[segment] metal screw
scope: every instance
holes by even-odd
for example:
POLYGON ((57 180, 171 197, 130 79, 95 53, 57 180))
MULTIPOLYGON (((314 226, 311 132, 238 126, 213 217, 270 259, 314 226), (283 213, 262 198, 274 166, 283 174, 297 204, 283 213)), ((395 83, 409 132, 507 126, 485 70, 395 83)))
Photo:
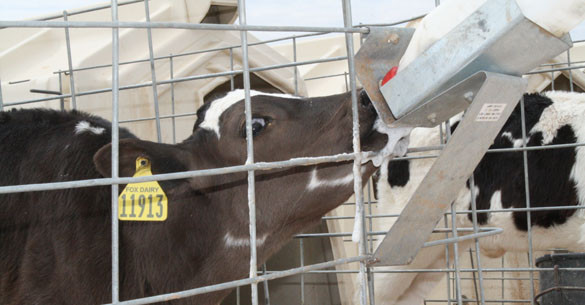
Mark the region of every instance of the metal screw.
POLYGON ((474 92, 470 91, 468 92, 466 92, 463 96, 468 102, 472 102, 474 97, 474 92))
POLYGON ((428 118, 427 119, 432 123, 436 123, 437 114, 436 113, 432 113, 426 117, 428 118))

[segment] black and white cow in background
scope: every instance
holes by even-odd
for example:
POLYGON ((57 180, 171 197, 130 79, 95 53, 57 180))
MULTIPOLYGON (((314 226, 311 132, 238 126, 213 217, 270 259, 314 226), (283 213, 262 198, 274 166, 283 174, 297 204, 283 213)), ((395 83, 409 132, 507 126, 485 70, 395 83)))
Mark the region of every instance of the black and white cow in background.
MULTIPOLYGON (((109 302, 111 294, 111 189, 108 185, 49 191, 0 194, 0 304, 100 304, 109 302)), ((167 221, 161 222, 120 222, 120 295, 123 300, 179 291, 244 278, 249 272, 249 252, 247 190, 247 172, 207 176, 159 182, 169 200, 167 221)), ((34 109, 0 112, 0 186, 109 177, 111 162, 111 127, 108 121, 84 113, 34 109)), ((353 192, 352 161, 255 171, 257 218, 257 247, 259 265, 280 248, 295 234, 319 222, 323 215, 344 202, 353 192)), ((350 94, 308 98, 252 92, 254 155, 256 162, 281 161, 296 157, 310 157, 352 152, 352 124, 350 94)), ((243 93, 240 89, 199 108, 193 134, 177 146, 139 140, 125 129, 120 129, 120 177, 133 176, 137 157, 149 159, 154 174, 242 165, 246 160, 246 147, 243 93)), ((363 150, 378 151, 384 147, 387 137, 373 127, 378 115, 363 92, 359 97, 360 136, 363 150)), ((167 302, 171 304, 217 304, 230 292, 225 290, 167 302)), ((369 162, 362 167, 364 183, 376 168, 369 162)))
MULTIPOLYGON (((529 193, 531 207, 568 206, 585 205, 585 151, 582 146, 566 148, 528 151, 529 193)), ((524 94, 526 118, 527 146, 537 146, 573 143, 585 143, 585 94, 553 91, 540 94, 524 94)), ((497 210, 526 207, 523 159, 523 152, 496 152, 486 154, 474 172, 474 193, 478 210, 497 210)), ((531 212, 533 250, 564 249, 577 252, 585 252, 585 218, 583 209, 567 209, 531 212)), ((393 161, 389 163, 387 176, 381 177, 377 184, 379 213, 399 213, 412 195, 435 159, 393 161)), ((377 273, 375 282, 376 304, 423 304, 423 300, 437 283, 444 277, 444 273, 377 273)), ((501 256, 507 251, 528 252, 527 225, 527 212, 522 212, 478 213, 478 220, 481 226, 499 227, 505 229, 502 234, 479 239, 483 254, 493 257, 501 256)), ((523 147, 520 109, 518 105, 490 148, 523 147)), ((440 246, 422 249, 411 265, 394 268, 424 269, 445 267, 445 248, 440 246)), ((411 135, 410 147, 435 146, 440 142, 438 129, 416 128, 411 135)), ((470 210, 471 194, 469 184, 460 193, 454 203, 456 210, 470 210)), ((457 227, 472 227, 471 214, 457 216, 457 227)), ((459 243, 460 254, 470 248, 473 241, 459 243)), ((394 220, 387 219, 381 226, 387 229, 394 220)), ((432 234, 433 239, 445 238, 444 234, 432 234)), ((452 129, 457 127, 454 121, 452 129)))

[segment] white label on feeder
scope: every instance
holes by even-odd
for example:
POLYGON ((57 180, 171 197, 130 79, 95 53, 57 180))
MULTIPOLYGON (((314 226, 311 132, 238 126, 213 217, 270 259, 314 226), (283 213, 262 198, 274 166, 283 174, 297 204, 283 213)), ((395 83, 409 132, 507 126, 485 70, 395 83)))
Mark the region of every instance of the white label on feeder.
POLYGON ((482 106, 482 107, 475 120, 476 121, 483 122, 498 121, 500 118, 506 106, 506 104, 495 104, 487 103, 482 106))

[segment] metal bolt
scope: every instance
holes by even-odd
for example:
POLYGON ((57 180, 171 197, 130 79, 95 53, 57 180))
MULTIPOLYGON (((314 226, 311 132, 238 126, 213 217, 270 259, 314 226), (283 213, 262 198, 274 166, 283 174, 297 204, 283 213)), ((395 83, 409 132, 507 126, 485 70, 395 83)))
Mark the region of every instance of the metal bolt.
POLYGON ((463 96, 468 102, 472 102, 474 97, 474 92, 470 91, 466 92, 463 96))
POLYGON ((427 116, 427 119, 432 123, 436 123, 436 119, 437 117, 436 113, 431 113, 431 114, 427 116))
POLYGON ((400 38, 397 34, 393 33, 388 37, 388 38, 387 42, 390 43, 397 44, 399 42, 400 38))

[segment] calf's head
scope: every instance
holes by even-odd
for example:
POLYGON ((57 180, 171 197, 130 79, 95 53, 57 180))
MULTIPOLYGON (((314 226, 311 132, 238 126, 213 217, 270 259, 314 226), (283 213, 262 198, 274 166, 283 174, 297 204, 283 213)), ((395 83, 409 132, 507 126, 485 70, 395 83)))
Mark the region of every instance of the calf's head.
MULTIPOLYGON (((267 94, 252 91, 252 122, 254 138, 254 162, 284 161, 293 158, 323 156, 352 152, 352 116, 351 97, 350 93, 314 98, 301 98, 292 96, 267 94)), ((139 155, 150 159, 154 174, 178 171, 218 168, 245 164, 247 158, 244 105, 244 91, 239 90, 204 105, 199 111, 192 135, 179 145, 160 144, 133 139, 120 141, 120 176, 132 176, 135 170, 135 160, 139 155)), ((344 162, 282 168, 255 172, 255 185, 258 237, 271 237, 276 230, 285 235, 291 235, 301 230, 311 222, 318 221, 323 214, 345 201, 353 192, 352 160, 344 162)), ((222 223, 223 234, 237 235, 243 238, 247 236, 248 211, 247 206, 247 172, 220 175, 196 177, 179 181, 161 182, 170 199, 169 222, 173 217, 172 196, 182 196, 186 193, 196 193, 202 205, 212 205, 218 214, 229 217, 230 221, 222 223)), ((363 151, 376 151, 385 146, 386 136, 377 132, 374 127, 378 116, 364 91, 358 94, 361 145, 363 151)), ((108 175, 110 166, 110 147, 106 146, 96 153, 94 159, 97 167, 103 174, 108 175)), ((362 169, 363 177, 369 177, 375 169, 369 161, 362 169)))

